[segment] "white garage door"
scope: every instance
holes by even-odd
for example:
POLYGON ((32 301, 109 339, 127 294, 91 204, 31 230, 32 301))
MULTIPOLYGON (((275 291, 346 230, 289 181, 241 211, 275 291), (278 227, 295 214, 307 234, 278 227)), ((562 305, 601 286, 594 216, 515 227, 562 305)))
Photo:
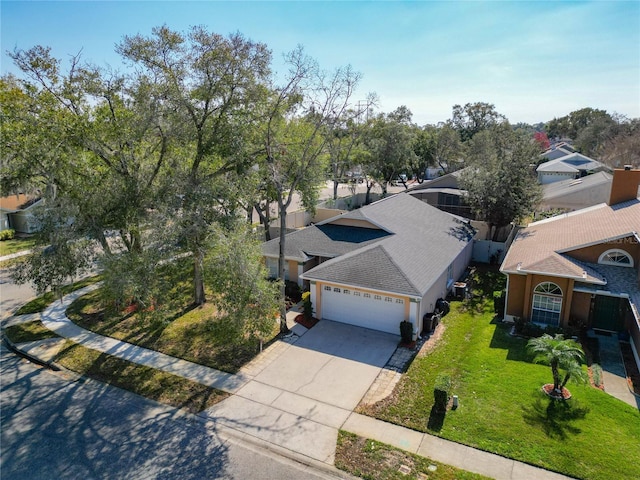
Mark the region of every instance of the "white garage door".
POLYGON ((340 288, 330 287, 332 290, 328 290, 323 286, 322 295, 322 318, 399 335, 400 331, 399 324, 404 320, 405 300, 393 297, 340 288))

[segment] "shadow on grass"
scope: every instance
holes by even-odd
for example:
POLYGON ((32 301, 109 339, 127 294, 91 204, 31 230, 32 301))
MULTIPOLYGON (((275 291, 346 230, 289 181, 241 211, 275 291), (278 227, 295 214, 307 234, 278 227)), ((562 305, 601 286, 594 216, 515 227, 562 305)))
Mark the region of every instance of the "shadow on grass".
POLYGON ((565 440, 571 435, 581 434, 582 430, 574 425, 573 422, 584 419, 589 412, 589 407, 581 407, 577 400, 573 399, 566 401, 561 401, 539 397, 531 406, 523 407, 523 418, 525 422, 531 426, 541 429, 548 437, 556 439, 565 440))
POLYGON ((512 326, 509 324, 504 324, 494 319, 492 322, 497 324, 489 345, 492 348, 506 350, 507 354, 506 358, 511 361, 532 362, 533 356, 526 350, 527 339, 510 335, 510 333, 512 326))
POLYGON ((437 409, 435 403, 431 410, 427 425, 428 430, 438 432, 442 429, 444 422, 446 411, 442 411, 437 409))

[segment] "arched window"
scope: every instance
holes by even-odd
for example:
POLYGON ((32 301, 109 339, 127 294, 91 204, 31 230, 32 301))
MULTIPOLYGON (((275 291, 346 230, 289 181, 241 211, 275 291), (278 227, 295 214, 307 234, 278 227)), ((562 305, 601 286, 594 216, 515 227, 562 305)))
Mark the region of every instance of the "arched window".
POLYGON ((603 253, 599 258, 598 263, 611 265, 632 267, 634 266, 633 259, 630 254, 622 250, 616 249, 611 249, 603 253))
POLYGON ((544 282, 537 285, 534 290, 532 309, 532 321, 538 323, 549 325, 558 326, 560 321, 560 316, 562 308, 562 291, 560 287, 554 283, 550 282, 544 282))

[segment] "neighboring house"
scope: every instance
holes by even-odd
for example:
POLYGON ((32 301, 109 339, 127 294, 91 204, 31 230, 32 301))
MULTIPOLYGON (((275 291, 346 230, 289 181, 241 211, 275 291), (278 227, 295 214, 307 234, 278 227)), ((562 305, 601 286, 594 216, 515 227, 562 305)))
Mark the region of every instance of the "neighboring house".
POLYGON ((572 153, 541 164, 536 168, 539 183, 543 185, 563 180, 580 178, 593 173, 610 170, 607 166, 597 161, 578 153, 572 153))
POLYGON ((607 202, 610 196, 613 175, 606 172, 599 172, 577 179, 571 179, 550 183, 543 186, 543 199, 540 204, 540 210, 544 211, 547 210, 559 209, 565 211, 572 211, 607 202))
POLYGON ((42 198, 30 196, 23 194, 17 194, 0 198, 0 230, 8 229, 12 229, 19 233, 31 234, 37 231, 39 226, 34 214, 34 210, 42 205, 42 198))
MULTIPOLYGON (((315 316, 320 319, 327 319, 400 335, 399 323, 405 320, 413 323, 415 336, 422 332, 424 315, 434 312, 437 301, 453 289, 453 283, 463 275, 471 259, 474 230, 466 221, 437 209, 405 193, 401 193, 287 235, 285 254, 287 263, 286 276, 290 280, 308 284, 315 316)), ((263 253, 273 274, 277 267, 279 238, 263 243, 263 253)))
POLYGON ((468 218, 473 218, 470 207, 465 203, 464 198, 466 194, 466 190, 459 189, 459 179, 463 169, 458 171, 446 174, 433 180, 424 182, 409 189, 408 193, 414 197, 439 209, 450 213, 468 218))
POLYGON ((640 184, 640 170, 615 169, 609 202, 533 223, 521 230, 512 244, 500 269, 508 277, 505 311, 505 319, 510 320, 519 317, 542 325, 561 326, 582 326, 612 332, 629 331, 636 348, 640 348, 640 200, 637 195, 640 184))
POLYGON ((554 160, 564 156, 569 155, 577 151, 570 145, 561 141, 560 143, 554 145, 540 155, 540 157, 545 158, 548 160, 554 160))

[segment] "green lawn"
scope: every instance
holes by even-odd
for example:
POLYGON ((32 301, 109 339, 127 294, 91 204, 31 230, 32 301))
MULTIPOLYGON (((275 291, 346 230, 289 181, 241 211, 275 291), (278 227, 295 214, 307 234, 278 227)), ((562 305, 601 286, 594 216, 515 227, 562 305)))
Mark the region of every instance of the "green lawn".
POLYGON ((27 239, 16 239, 0 241, 0 256, 4 256, 33 248, 35 246, 36 242, 34 238, 29 238, 27 239))
POLYGON ((458 302, 453 302, 451 313, 442 319, 445 331, 437 347, 426 356, 416 358, 392 396, 364 412, 382 419, 421 431, 427 431, 448 439, 579 478, 598 480, 638 478, 638 462, 640 458, 640 414, 638 410, 590 386, 568 384, 574 398, 565 403, 557 403, 547 398, 540 390, 541 385, 551 381, 550 367, 531 363, 531 357, 526 351, 526 340, 510 336, 508 327, 493 320, 492 304, 480 302, 470 311, 458 302), (459 396, 460 406, 457 410, 449 410, 444 418, 432 413, 434 379, 441 372, 450 373, 453 383, 452 393, 459 396))
MULTIPOLYGON (((219 315, 211 302, 199 307, 176 310, 172 314, 156 312, 138 313, 126 313, 109 308, 102 296, 100 289, 76 300, 67 310, 67 314, 76 324, 94 332, 190 361, 224 371, 234 373, 259 353, 259 341, 255 338, 239 336, 231 329, 229 321, 223 316, 219 315)), ((273 339, 278 333, 278 324, 274 319, 273 339)))
MULTIPOLYGON (((83 376, 122 388, 159 402, 195 413, 205 410, 229 395, 224 392, 172 374, 137 364, 93 350, 67 340, 54 360, 56 364, 83 376)), ((15 344, 59 337, 55 333, 47 329, 39 320, 7 327, 2 333, 15 344)))

